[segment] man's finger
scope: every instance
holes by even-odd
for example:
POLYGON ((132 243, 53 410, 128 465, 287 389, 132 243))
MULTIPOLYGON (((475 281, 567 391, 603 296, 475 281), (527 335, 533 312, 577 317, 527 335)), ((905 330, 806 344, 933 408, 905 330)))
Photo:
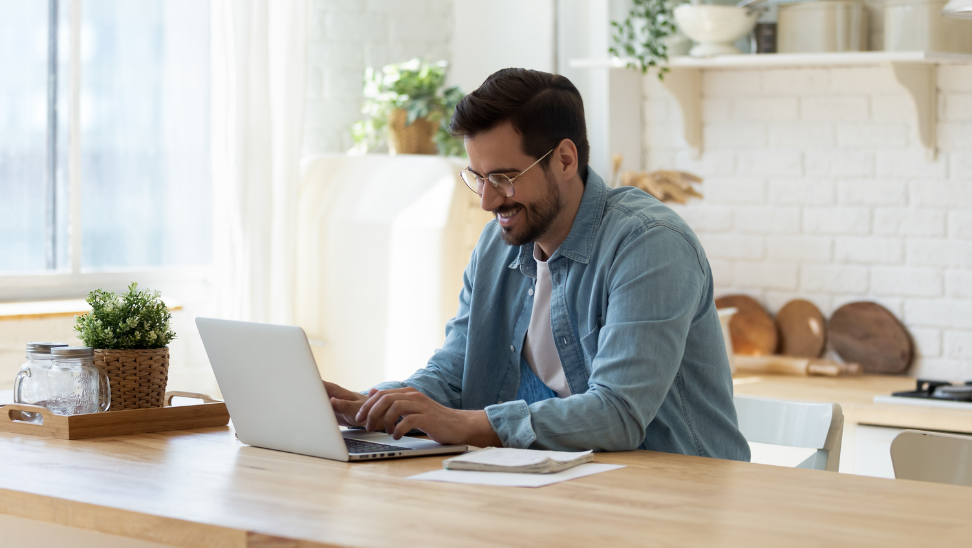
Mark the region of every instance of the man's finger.
POLYGON ((358 393, 346 389, 336 384, 327 381, 323 381, 324 385, 329 397, 338 398, 345 400, 355 400, 362 399, 362 395, 358 393))
POLYGON ((417 428, 421 430, 421 425, 424 421, 424 416, 420 414, 412 414, 404 417, 395 427, 392 435, 395 440, 399 440, 406 434, 414 428, 417 428))
MULTIPOLYGON (((383 418, 388 409, 397 399, 401 398, 401 394, 391 394, 383 392, 372 396, 366 404, 375 401, 366 412, 363 405, 357 416, 365 415, 364 422, 368 431, 375 431, 377 428, 376 424, 384 422, 383 418)), ((386 422, 384 424, 389 427, 393 426, 393 423, 390 424, 386 422)))
POLYGON ((352 416, 355 416, 360 406, 360 403, 335 397, 331 397, 330 400, 332 407, 336 413, 352 416))
POLYGON ((369 391, 368 399, 363 403, 355 418, 361 423, 365 422, 373 407, 383 396, 397 394, 418 393, 415 389, 408 387, 407 388, 383 390, 380 391, 373 388, 369 391))
POLYGON ((355 419, 359 422, 363 424, 367 418, 371 409, 382 396, 382 392, 372 389, 369 393, 368 399, 364 401, 358 410, 355 419))
POLYGON ((413 414, 417 414, 421 413, 421 406, 411 401, 400 399, 395 401, 389 406, 387 411, 383 414, 382 419, 383 424, 387 426, 385 429, 386 433, 393 429, 397 430, 396 424, 400 417, 404 417, 413 414))

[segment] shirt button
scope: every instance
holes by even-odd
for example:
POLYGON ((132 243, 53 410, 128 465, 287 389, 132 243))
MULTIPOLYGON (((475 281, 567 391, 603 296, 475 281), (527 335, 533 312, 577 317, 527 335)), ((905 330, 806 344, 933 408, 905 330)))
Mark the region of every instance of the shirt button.
POLYGON ((533 294, 534 296, 534 291, 531 287, 528 291, 528 294, 532 296, 533 294))
POLYGON ((567 340, 564 336, 563 341, 563 343, 566 347, 567 343, 567 340))
POLYGON ((510 350, 511 352, 515 352, 515 347, 514 345, 510 345, 510 350))

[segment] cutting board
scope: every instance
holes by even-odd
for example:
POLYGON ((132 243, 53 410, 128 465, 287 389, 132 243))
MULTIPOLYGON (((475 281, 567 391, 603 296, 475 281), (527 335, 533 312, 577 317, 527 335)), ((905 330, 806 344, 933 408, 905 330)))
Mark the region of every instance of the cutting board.
POLYGON ((903 373, 911 363, 913 352, 912 341, 905 327, 885 307, 873 302, 853 302, 838 308, 831 316, 827 331, 831 347, 845 361, 860 363, 866 373, 893 374, 903 373))
POLYGON ((746 295, 728 295, 715 300, 717 308, 735 307, 738 311, 732 318, 729 326, 734 352, 738 354, 759 356, 773 354, 776 350, 778 338, 775 324, 773 320, 756 300, 746 295))
POLYGON ((818 358, 824 351, 826 340, 826 322, 820 310, 811 302, 801 299, 796 299, 785 304, 777 314, 775 319, 779 337, 779 353, 784 355, 811 358, 818 358))

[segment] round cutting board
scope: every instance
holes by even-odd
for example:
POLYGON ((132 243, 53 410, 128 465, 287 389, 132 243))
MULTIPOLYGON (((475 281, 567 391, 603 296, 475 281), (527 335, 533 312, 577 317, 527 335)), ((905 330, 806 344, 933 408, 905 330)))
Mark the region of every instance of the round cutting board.
POLYGON ((831 316, 827 332, 831 346, 845 362, 859 362, 866 373, 897 374, 903 373, 910 364, 913 352, 911 339, 906 329, 889 311, 877 303, 869 302, 853 302, 845 305, 836 310, 831 316))
POLYGON ((820 310, 811 302, 797 298, 785 304, 776 315, 776 325, 778 329, 780 354, 801 357, 815 358, 820 356, 824 350, 826 339, 826 322, 820 310))
POLYGON ((776 327, 772 319, 755 299, 745 295, 728 295, 715 300, 717 308, 735 307, 738 311, 732 318, 729 326, 734 352, 738 354, 751 355, 772 355, 777 347, 777 334, 776 327))

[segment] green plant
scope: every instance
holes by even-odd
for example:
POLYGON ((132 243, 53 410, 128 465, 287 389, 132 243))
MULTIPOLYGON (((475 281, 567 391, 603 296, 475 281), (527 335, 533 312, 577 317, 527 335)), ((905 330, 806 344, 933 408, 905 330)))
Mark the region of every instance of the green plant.
POLYGON ((129 285, 127 293, 119 295, 99 289, 89 293, 86 300, 93 309, 90 313, 77 317, 74 329, 84 344, 89 347, 103 349, 147 349, 165 347, 176 335, 170 328, 171 314, 160 297, 160 292, 147 290, 137 291, 137 282, 129 285))
POLYGON ((365 72, 363 94, 366 100, 362 109, 365 119, 354 124, 351 130, 355 145, 353 151, 362 153, 387 147, 387 134, 388 116, 395 108, 407 111, 406 125, 411 125, 416 119, 425 118, 440 124, 435 139, 441 155, 465 156, 463 143, 448 133, 447 127, 457 104, 465 94, 456 86, 444 88, 446 72, 448 63, 443 61, 433 63, 417 58, 403 63, 387 65, 378 72, 369 66, 365 72))
POLYGON ((665 40, 677 31, 674 21, 673 8, 680 2, 671 0, 633 0, 633 6, 622 24, 612 20, 611 25, 615 32, 612 37, 614 45, 608 49, 611 54, 621 57, 635 58, 628 61, 628 67, 639 68, 644 74, 652 67, 659 66, 658 79, 663 79, 668 69, 665 65, 668 61, 668 46, 665 40))

